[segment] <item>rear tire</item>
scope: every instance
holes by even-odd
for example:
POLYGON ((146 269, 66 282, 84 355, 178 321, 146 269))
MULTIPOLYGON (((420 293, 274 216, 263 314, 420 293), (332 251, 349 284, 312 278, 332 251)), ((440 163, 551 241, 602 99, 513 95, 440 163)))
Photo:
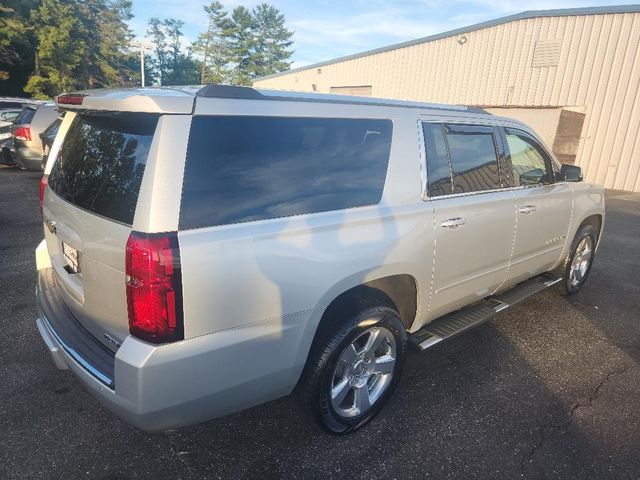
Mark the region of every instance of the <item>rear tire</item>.
POLYGON ((326 430, 335 434, 344 434, 354 431, 369 422, 378 414, 395 390, 403 369, 407 346, 407 334, 397 312, 388 306, 376 306, 364 309, 336 324, 324 337, 322 343, 313 348, 305 374, 298 388, 299 399, 304 409, 326 430))
POLYGON ((558 290, 561 295, 573 295, 579 292, 584 284, 590 271, 593 262, 597 237, 597 232, 593 226, 589 224, 584 224, 578 230, 575 236, 568 254, 558 268, 553 272, 562 277, 562 281, 558 283, 558 290))

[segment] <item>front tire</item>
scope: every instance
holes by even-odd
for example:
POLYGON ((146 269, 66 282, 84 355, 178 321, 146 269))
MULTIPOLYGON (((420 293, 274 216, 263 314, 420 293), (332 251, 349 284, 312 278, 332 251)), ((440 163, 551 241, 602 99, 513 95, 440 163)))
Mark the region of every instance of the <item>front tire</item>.
POLYGON ((299 388, 299 396, 304 409, 316 419, 325 430, 336 434, 346 434, 363 426, 377 415, 391 396, 397 385, 403 369, 407 346, 407 334, 398 314, 394 309, 384 306, 377 306, 366 309, 341 321, 325 337, 324 341, 313 350, 306 373, 299 388))
POLYGON ((556 269, 556 273, 562 276, 562 280, 558 285, 560 295, 573 295, 579 292, 583 286, 590 271, 594 257, 596 243, 597 241, 597 232, 593 226, 589 224, 585 224, 580 227, 574 238, 570 251, 560 266, 556 269))

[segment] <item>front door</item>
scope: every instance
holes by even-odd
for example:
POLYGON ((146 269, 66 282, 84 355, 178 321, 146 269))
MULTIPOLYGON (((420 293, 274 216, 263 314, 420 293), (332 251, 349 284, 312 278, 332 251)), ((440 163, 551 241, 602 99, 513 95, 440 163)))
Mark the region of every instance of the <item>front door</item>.
POLYGON ((521 281, 550 269, 559 258, 567 238, 572 206, 570 187, 564 182, 555 182, 555 174, 551 157, 541 144, 531 135, 519 129, 508 128, 503 130, 503 137, 506 149, 506 163, 511 170, 511 181, 516 202, 517 218, 514 248, 506 286, 521 281))

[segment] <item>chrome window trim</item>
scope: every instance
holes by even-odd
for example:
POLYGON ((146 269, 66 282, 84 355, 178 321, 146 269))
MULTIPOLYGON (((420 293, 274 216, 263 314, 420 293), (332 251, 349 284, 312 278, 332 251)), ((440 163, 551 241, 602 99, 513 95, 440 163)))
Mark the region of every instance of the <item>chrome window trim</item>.
POLYGON ((428 192, 427 180, 427 176, 426 151, 426 147, 425 143, 423 125, 422 127, 423 121, 420 117, 417 121, 418 136, 419 158, 420 166, 421 188, 421 198, 424 202, 429 199, 428 192))
POLYGON ((469 192, 459 193, 444 195, 433 197, 427 197, 427 200, 436 201, 441 199, 445 199, 485 194, 501 192, 508 191, 513 191, 533 189, 539 189, 567 183, 563 181, 564 182, 557 182, 549 184, 542 184, 522 186, 507 187, 495 189, 469 192))

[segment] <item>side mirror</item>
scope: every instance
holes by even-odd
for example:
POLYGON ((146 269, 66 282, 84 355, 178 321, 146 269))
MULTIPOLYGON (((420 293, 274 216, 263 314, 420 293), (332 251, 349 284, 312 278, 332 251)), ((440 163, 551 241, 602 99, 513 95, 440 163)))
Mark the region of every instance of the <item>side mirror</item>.
POLYGON ((580 167, 573 165, 566 164, 562 164, 561 169, 561 175, 565 181, 570 182, 579 182, 583 180, 582 172, 580 167))

